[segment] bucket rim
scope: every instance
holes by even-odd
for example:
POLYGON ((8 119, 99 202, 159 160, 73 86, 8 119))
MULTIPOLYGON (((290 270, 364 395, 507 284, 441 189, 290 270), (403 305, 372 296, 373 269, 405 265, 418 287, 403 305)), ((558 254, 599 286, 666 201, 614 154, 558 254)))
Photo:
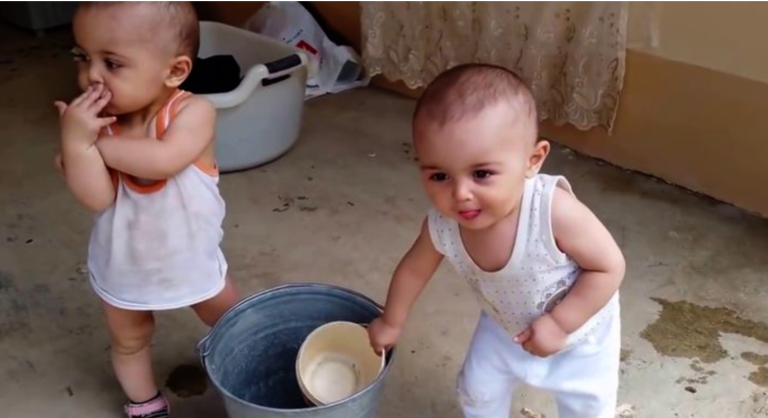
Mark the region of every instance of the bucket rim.
POLYGON ((289 283, 265 289, 245 298, 229 309, 199 343, 197 347, 201 363, 209 379, 219 391, 231 400, 243 405, 257 408, 266 411, 279 413, 289 411, 323 410, 330 409, 349 402, 364 395, 372 390, 388 375, 395 357, 396 348, 392 347, 387 354, 390 359, 385 362, 385 366, 376 379, 363 389, 351 396, 329 404, 312 406, 305 408, 290 409, 269 407, 260 405, 246 401, 235 396, 228 390, 222 387, 208 372, 206 358, 210 353, 209 343, 223 322, 222 319, 255 299, 263 297, 267 294, 296 288, 319 289, 326 289, 344 292, 371 304, 379 310, 383 312, 383 306, 367 296, 354 290, 331 284, 311 282, 289 283))

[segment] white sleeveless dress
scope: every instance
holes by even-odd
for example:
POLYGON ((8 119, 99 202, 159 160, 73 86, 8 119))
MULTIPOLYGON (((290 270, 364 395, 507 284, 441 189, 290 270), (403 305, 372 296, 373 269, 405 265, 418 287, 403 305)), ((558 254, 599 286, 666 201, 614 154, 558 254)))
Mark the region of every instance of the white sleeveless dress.
MULTIPOLYGON (((552 230, 551 219, 551 209, 555 188, 560 187, 572 194, 572 189, 565 178, 540 174, 526 181, 513 253, 507 265, 498 272, 486 272, 476 265, 463 246, 458 223, 442 215, 434 208, 428 214, 428 225, 433 245, 469 283, 486 313, 490 316, 513 337, 523 331, 537 318, 550 310, 563 299, 578 277, 581 271, 577 264, 557 247, 552 230)), ((592 333, 596 327, 614 314, 618 303, 617 294, 601 311, 568 338, 569 345, 579 342, 592 333)))
MULTIPOLYGON (((108 303, 119 308, 134 310, 163 310, 190 306, 216 296, 224 287, 228 264, 219 246, 223 236, 222 223, 225 216, 225 204, 218 190, 218 169, 198 161, 170 179, 145 185, 125 173, 112 172, 116 195, 115 204, 96 215, 88 250, 88 266, 93 287, 98 295, 108 303)), ((156 116, 155 135, 160 141, 178 111, 180 103, 189 93, 178 91, 156 116)), ((117 126, 106 129, 108 134, 115 135, 117 126)))

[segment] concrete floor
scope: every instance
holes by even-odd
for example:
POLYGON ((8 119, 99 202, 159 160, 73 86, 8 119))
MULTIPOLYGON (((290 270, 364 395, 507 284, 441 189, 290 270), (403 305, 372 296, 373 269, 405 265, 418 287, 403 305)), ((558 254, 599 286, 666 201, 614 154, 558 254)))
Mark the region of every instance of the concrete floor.
MULTIPOLYGON (((580 197, 603 219, 625 251, 629 270, 622 290, 624 351, 620 399, 622 415, 646 418, 686 417, 709 418, 768 416, 767 374, 768 350, 768 224, 736 209, 684 191, 556 148, 544 171, 568 175, 580 197)), ((58 141, 54 100, 70 98, 75 93, 73 70, 66 53, 69 45, 66 35, 55 34, 39 41, 7 28, 0 28, 0 229, 0 406, 7 417, 117 417, 123 398, 110 370, 106 334, 98 304, 85 279, 83 265, 91 217, 68 194, 51 163, 58 141)), ((223 177, 220 187, 228 205, 224 246, 236 284, 246 293, 293 281, 323 281, 346 286, 382 300, 393 268, 414 237, 426 207, 408 147, 411 101, 376 90, 363 90, 309 101, 301 141, 287 156, 265 167, 223 177), (288 211, 274 211, 289 201, 288 211)), ((460 417, 454 397, 455 379, 479 311, 465 284, 444 267, 419 302, 401 345, 397 362, 387 384, 380 417, 460 417)), ((160 314, 155 350, 157 376, 161 384, 178 365, 196 363, 195 344, 207 332, 188 310, 160 314)), ((224 417, 217 395, 210 388, 203 396, 172 397, 177 417, 224 417)), ((549 397, 533 391, 520 392, 514 417, 555 416, 549 397)))

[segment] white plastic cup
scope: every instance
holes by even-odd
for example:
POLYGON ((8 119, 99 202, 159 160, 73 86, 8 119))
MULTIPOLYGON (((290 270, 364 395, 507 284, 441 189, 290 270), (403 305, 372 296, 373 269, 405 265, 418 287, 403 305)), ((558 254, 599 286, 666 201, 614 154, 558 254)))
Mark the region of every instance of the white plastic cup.
POLYGON ((385 352, 379 357, 371 348, 367 331, 364 326, 349 322, 340 321, 328 323, 317 328, 306 338, 299 351, 296 363, 297 378, 301 389, 308 401, 317 406, 328 405, 345 399, 363 390, 374 382, 385 366, 385 352))

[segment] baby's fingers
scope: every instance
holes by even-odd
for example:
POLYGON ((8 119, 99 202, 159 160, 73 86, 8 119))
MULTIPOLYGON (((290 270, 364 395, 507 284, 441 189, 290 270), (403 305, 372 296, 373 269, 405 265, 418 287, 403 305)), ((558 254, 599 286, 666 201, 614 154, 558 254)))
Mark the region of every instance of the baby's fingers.
POLYGON ((96 89, 96 87, 94 86, 89 86, 83 93, 72 101, 70 105, 72 107, 78 106, 90 98, 96 89))
POLYGON ((375 343, 371 345, 372 348, 375 353, 379 354, 383 351, 384 347, 380 344, 377 344, 375 343))
POLYGON ((527 342, 531 337, 533 333, 532 329, 530 328, 529 328, 515 336, 513 340, 517 343, 519 344, 523 344, 527 342))
POLYGON ((387 340, 379 333, 373 332, 369 334, 369 341, 372 348, 374 352, 379 353, 383 350, 387 349, 387 340))
POLYGON ((63 158, 61 154, 62 153, 57 153, 57 154, 54 159, 54 164, 57 170, 62 172, 64 171, 64 167, 63 158))
POLYGON ((54 104, 58 111, 60 116, 61 116, 66 112, 67 108, 67 104, 61 101, 55 101, 54 104))
POLYGON ((98 113, 107 105, 112 98, 112 93, 108 90, 104 89, 102 93, 89 107, 89 109, 94 111, 98 113))
POLYGON ((369 341, 370 345, 374 351, 379 352, 380 352, 383 347, 383 345, 380 337, 377 333, 369 331, 369 341))
POLYGON ((110 125, 111 125, 117 121, 117 118, 113 116, 109 116, 111 117, 98 118, 97 121, 97 127, 100 128, 104 128, 110 125))
POLYGON ((102 84, 97 84, 89 89, 84 95, 81 101, 76 105, 89 110, 93 110, 95 104, 102 96, 104 94, 105 88, 102 84))
POLYGON ((380 356, 387 352, 393 346, 390 344, 373 343, 372 346, 373 350, 376 354, 380 356))

